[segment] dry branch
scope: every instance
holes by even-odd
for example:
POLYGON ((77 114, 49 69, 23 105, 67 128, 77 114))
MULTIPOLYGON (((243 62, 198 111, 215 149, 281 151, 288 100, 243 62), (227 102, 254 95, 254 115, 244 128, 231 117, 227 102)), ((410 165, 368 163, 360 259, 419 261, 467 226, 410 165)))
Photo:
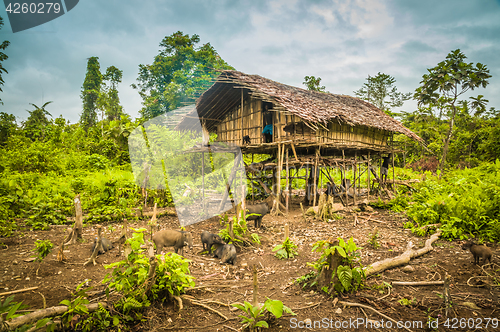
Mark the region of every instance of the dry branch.
POLYGON ((0 297, 1 296, 9 295, 14 294, 29 291, 34 290, 40 288, 37 286, 35 287, 25 288, 23 289, 0 293, 0 297))
POLYGON ((407 249, 404 253, 397 257, 391 258, 376 262, 365 269, 365 273, 367 277, 385 270, 391 268, 406 264, 412 259, 423 255, 433 250, 432 243, 436 241, 442 233, 439 229, 435 234, 434 234, 425 242, 425 246, 421 249, 415 250, 412 249, 412 244, 413 243, 409 242, 407 249))
POLYGON ((209 310, 217 314, 224 319, 227 320, 228 318, 224 315, 218 311, 204 304, 194 300, 190 303, 194 305, 200 306, 209 310))
POLYGON ((444 283, 444 281, 425 281, 407 282, 395 281, 391 283, 394 287, 394 285, 407 286, 422 286, 439 285, 443 285, 444 283))

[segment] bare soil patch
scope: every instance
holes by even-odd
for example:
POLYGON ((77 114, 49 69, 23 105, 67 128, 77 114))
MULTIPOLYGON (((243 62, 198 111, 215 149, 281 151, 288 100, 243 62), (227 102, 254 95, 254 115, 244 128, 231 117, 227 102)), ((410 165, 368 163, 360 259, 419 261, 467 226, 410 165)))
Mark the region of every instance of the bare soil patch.
MULTIPOLYGON (((389 257, 394 257, 404 252, 409 241, 421 248, 427 238, 416 237, 402 226, 407 220, 405 215, 383 210, 357 213, 358 224, 354 226, 355 214, 350 210, 339 213, 343 218, 329 222, 303 222, 299 204, 293 204, 288 217, 266 215, 263 219, 264 228, 256 231, 250 226, 250 231, 260 234, 263 243, 257 248, 244 248, 239 251, 235 266, 221 265, 217 259, 198 254, 202 249, 200 234, 204 229, 216 234, 221 227, 217 218, 186 227, 193 235, 195 248, 184 256, 192 260, 189 268, 196 279, 196 288, 187 293, 229 317, 227 321, 212 311, 186 303, 182 311, 178 312, 172 303, 156 302, 147 310, 144 321, 136 326, 135 331, 229 331, 240 328, 239 312, 221 304, 227 304, 252 300, 251 268, 255 264, 258 270, 259 290, 259 301, 264 302, 268 298, 281 300, 285 305, 293 309, 297 316, 286 315, 272 323, 268 331, 298 331, 300 322, 310 319, 312 323, 322 321, 311 330, 368 331, 375 330, 364 324, 353 327, 352 322, 358 319, 386 320, 369 310, 342 306, 327 294, 293 284, 294 280, 312 270, 307 264, 319 258, 319 254, 311 252, 312 246, 316 241, 333 237, 354 238, 356 244, 362 247, 362 262, 364 266, 389 257), (299 256, 291 260, 278 260, 271 249, 283 241, 285 222, 290 224, 290 238, 298 247, 299 256), (380 248, 375 249, 368 243, 375 228, 379 231, 380 248)), ((471 277, 485 275, 480 267, 474 265, 470 252, 462 250, 460 241, 437 240, 433 251, 410 262, 413 272, 404 272, 402 267, 391 269, 369 278, 365 287, 354 294, 338 296, 339 301, 359 303, 370 306, 397 321, 401 321, 414 331, 424 331, 429 316, 439 317, 438 331, 473 331, 482 323, 482 330, 495 330, 491 324, 485 329, 485 318, 499 318, 499 287, 472 287, 466 284, 471 277), (448 328, 444 326, 446 319, 442 297, 443 286, 393 286, 389 295, 380 300, 388 291, 376 286, 395 281, 420 281, 443 280, 446 272, 452 276, 451 289, 453 304, 448 328), (404 298, 411 301, 412 305, 403 305, 397 301, 404 298), (460 327, 460 319, 469 323, 469 327, 460 327), (452 326, 454 318, 458 318, 456 328, 452 326)), ((37 290, 15 294, 15 301, 21 301, 32 309, 42 309, 45 301, 47 307, 57 305, 64 299, 70 299, 77 285, 85 280, 97 290, 105 289, 101 281, 110 270, 103 266, 119 260, 117 248, 97 258, 98 265, 82 265, 91 255, 92 238, 96 232, 92 225, 87 225, 82 232, 86 242, 67 247, 67 263, 58 263, 55 250, 41 263, 24 261, 33 255, 35 239, 50 239, 57 247, 65 236, 64 227, 55 227, 48 231, 25 231, 22 235, 2 240, 5 245, 0 251, 0 293, 20 289, 37 286, 37 290)), ((173 208, 170 214, 159 219, 162 228, 178 229, 178 222, 173 208)), ((112 239, 119 237, 119 230, 114 224, 104 228, 103 235, 112 239)), ((490 246, 494 250, 493 262, 498 264, 498 246, 490 246)), ((147 221, 132 223, 130 227, 146 227, 147 221)), ((381 329, 387 331, 402 330, 393 327, 381 329)), ((477 278, 468 283, 480 284, 477 278)))

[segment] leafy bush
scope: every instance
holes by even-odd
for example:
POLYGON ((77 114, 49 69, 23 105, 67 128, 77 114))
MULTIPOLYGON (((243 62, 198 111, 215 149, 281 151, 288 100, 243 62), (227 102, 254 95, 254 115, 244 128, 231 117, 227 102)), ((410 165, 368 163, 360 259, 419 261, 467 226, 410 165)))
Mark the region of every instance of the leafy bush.
POLYGON ((36 248, 31 251, 35 251, 38 255, 37 260, 41 262, 51 251, 53 247, 53 243, 49 240, 40 240, 38 239, 35 244, 36 248))
POLYGON ((298 252, 296 251, 297 247, 291 240, 287 237, 283 243, 279 245, 272 249, 272 252, 277 251, 275 255, 277 258, 281 259, 285 259, 292 258, 298 255, 298 252))
POLYGON ((174 253, 169 253, 164 256, 157 255, 155 259, 158 260, 156 267, 155 279, 148 293, 146 288, 149 281, 147 279, 150 265, 150 261, 141 248, 144 243, 144 236, 143 232, 147 230, 143 228, 139 229, 135 229, 132 237, 126 241, 126 245, 130 245, 131 252, 126 259, 109 265, 105 266, 106 269, 113 268, 112 273, 108 274, 102 283, 109 283, 106 292, 114 290, 120 293, 120 298, 114 305, 116 309, 123 313, 125 319, 129 321, 142 318, 142 310, 150 305, 151 300, 161 298, 163 299, 182 294, 187 287, 194 287, 194 277, 190 276, 189 265, 190 261, 174 253))
MULTIPOLYGON (((366 278, 363 267, 360 262, 360 256, 359 249, 354 242, 352 236, 346 243, 342 238, 338 238, 338 244, 333 243, 324 240, 316 242, 312 250, 321 253, 320 257, 317 261, 307 264, 315 269, 315 277, 322 271, 323 267, 329 265, 329 256, 335 254, 336 250, 341 257, 340 264, 335 272, 339 281, 332 286, 339 293, 351 291, 355 291, 364 284, 362 283, 366 278)), ((318 281, 314 280, 310 285, 311 287, 316 285, 318 281)), ((307 281, 313 277, 303 278, 303 281, 307 281)))

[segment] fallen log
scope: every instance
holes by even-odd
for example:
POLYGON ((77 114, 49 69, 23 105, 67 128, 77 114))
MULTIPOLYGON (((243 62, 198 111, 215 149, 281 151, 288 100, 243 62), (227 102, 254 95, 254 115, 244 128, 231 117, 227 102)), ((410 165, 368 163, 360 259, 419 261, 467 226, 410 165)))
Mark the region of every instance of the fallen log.
POLYGON ((425 243, 424 247, 417 250, 412 249, 413 245, 410 241, 405 252, 399 256, 391 258, 376 262, 365 269, 365 273, 366 277, 383 271, 387 269, 395 267, 406 264, 412 259, 423 255, 433 250, 432 243, 438 239, 441 234, 441 230, 439 230, 429 238, 425 243))
MULTIPOLYGON (((67 311, 69 307, 65 306, 56 306, 43 309, 39 310, 26 315, 20 316, 13 319, 9 322, 4 322, 4 326, 0 326, 0 332, 8 331, 12 331, 24 325, 30 325, 35 323, 39 320, 44 318, 58 316, 63 314, 67 311)), ((108 304, 104 303, 97 303, 93 304, 85 305, 90 313, 98 309, 100 304, 101 305, 106 308, 108 304)))

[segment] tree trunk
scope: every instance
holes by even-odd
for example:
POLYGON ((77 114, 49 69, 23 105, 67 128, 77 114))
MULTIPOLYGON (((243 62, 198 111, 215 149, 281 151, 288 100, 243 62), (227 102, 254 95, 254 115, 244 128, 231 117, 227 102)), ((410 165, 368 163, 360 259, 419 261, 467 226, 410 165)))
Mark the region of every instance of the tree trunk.
POLYGON ((453 128, 454 124, 454 121, 456 113, 456 109, 454 104, 452 104, 453 111, 452 112, 452 116, 450 120, 449 129, 446 137, 445 142, 443 149, 443 153, 442 160, 440 166, 440 173, 439 178, 440 180, 444 172, 444 168, 446 163, 446 158, 449 146, 449 141, 450 143, 453 128))
POLYGON ((80 194, 78 194, 74 199, 75 211, 76 217, 74 225, 71 232, 68 236, 63 242, 63 245, 75 244, 77 240, 78 239, 82 239, 83 224, 82 207, 81 208, 80 194))

